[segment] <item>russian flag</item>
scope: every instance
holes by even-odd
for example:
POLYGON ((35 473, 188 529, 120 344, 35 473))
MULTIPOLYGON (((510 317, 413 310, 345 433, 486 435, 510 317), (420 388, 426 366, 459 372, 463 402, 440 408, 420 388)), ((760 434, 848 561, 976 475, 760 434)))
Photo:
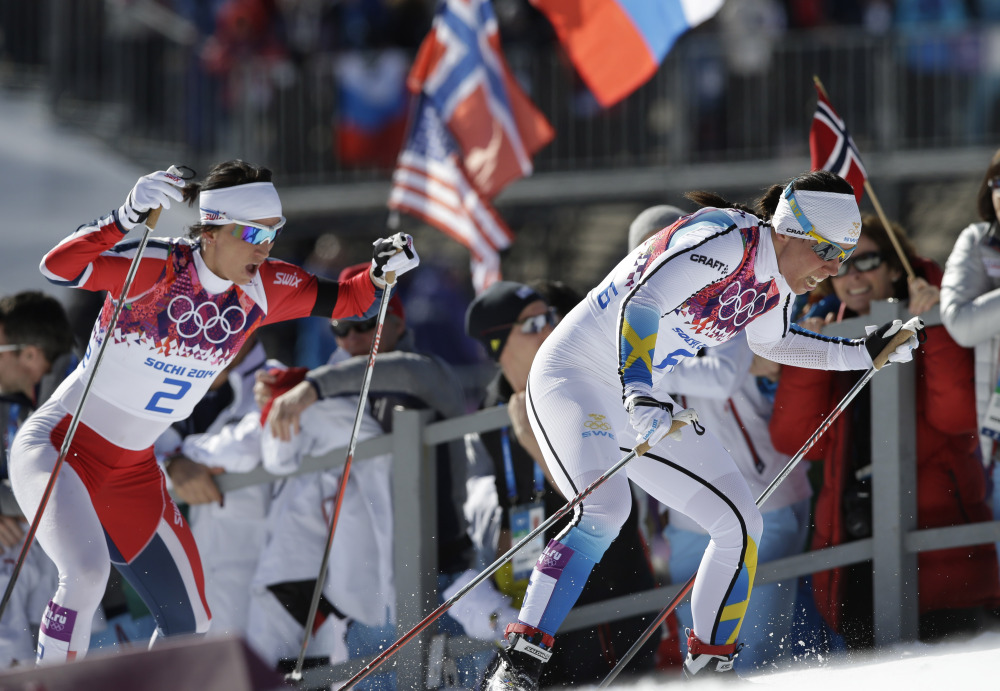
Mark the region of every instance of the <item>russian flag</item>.
POLYGON ((334 126, 337 155, 341 163, 348 166, 373 166, 391 170, 405 139, 409 97, 406 80, 409 64, 408 56, 401 50, 386 50, 373 53, 348 52, 338 57, 333 65, 337 89, 337 114, 334 126))
POLYGON ((722 6, 724 0, 531 0, 532 4, 547 16, 580 76, 602 106, 609 107, 626 97, 654 75, 660 64, 675 42, 683 33, 713 16, 722 6))

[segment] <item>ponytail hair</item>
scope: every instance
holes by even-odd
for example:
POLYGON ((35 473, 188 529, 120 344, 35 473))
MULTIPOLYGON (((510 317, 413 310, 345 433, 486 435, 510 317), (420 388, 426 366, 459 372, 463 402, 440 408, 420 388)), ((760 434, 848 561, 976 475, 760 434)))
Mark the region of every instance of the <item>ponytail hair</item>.
MULTIPOLYGON (((765 223, 771 221, 787 183, 770 186, 762 197, 755 201, 753 207, 739 203, 732 203, 716 193, 704 191, 687 192, 684 197, 704 207, 730 208, 746 212, 755 216, 765 223)), ((790 181, 794 190, 835 192, 845 194, 855 194, 852 185, 840 176, 825 170, 817 170, 797 176, 790 181)))

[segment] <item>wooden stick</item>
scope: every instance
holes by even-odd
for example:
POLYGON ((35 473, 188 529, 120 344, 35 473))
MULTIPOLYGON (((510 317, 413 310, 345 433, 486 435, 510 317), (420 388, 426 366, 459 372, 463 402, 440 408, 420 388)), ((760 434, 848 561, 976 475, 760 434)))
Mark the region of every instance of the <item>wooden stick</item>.
MULTIPOLYGON (((915 274, 897 237, 870 183, 866 178, 864 183, 864 187, 869 196, 877 214, 886 232, 896 251, 907 274, 908 280, 915 279, 915 274)), ((828 94, 818 76, 814 75, 813 79, 816 86, 826 99, 829 100, 828 94)))
POLYGON ((907 329, 901 329, 893 338, 873 360, 873 366, 875 370, 879 370, 887 364, 889 356, 898 347, 907 341, 913 336, 915 332, 907 329))
POLYGON ((908 280, 915 279, 915 274, 898 239, 875 194, 868 180, 866 178, 864 185, 879 218, 900 259, 903 266, 907 274, 908 280))

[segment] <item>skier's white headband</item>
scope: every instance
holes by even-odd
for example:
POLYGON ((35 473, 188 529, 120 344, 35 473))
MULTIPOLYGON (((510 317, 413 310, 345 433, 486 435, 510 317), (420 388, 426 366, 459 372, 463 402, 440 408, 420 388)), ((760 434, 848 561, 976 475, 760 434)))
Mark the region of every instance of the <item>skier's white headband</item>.
POLYGON ((853 194, 820 191, 794 190, 791 183, 783 191, 771 220, 772 227, 779 233, 790 236, 804 238, 814 234, 825 240, 840 244, 856 244, 861 234, 862 223, 856 199, 853 194))
POLYGON ((254 182, 228 187, 201 191, 199 195, 200 223, 210 225, 224 225, 238 221, 251 221, 282 216, 282 207, 276 190, 271 182, 254 182))

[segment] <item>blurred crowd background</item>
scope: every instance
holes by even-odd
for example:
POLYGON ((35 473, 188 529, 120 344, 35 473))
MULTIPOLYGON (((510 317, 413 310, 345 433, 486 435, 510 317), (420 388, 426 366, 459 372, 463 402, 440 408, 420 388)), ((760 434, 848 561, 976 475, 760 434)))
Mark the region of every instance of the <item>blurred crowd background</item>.
MULTIPOLYGON (((574 73, 547 20, 526 0, 493 0, 505 54, 523 86, 557 131, 555 141, 535 156, 535 174, 510 186, 496 200, 497 209, 519 237, 503 258, 504 278, 523 281, 542 276, 588 290, 625 254, 627 225, 640 209, 659 202, 690 208, 681 195, 689 189, 709 189, 739 200, 755 198, 766 185, 809 169, 808 136, 816 99, 812 75, 821 78, 836 109, 850 129, 886 213, 906 226, 922 254, 943 263, 959 231, 975 218, 975 195, 982 168, 1000 144, 1000 0, 729 0, 717 15, 681 38, 652 80, 612 109, 602 109, 574 73)), ((405 131, 408 103, 404 78, 434 15, 432 0, 0 0, 0 86, 39 95, 57 123, 88 133, 144 171, 182 162, 203 173, 215 162, 238 157, 272 168, 290 225, 272 254, 330 276, 370 255, 370 241, 385 231, 390 175, 405 131)), ((483 363, 481 350, 463 334, 462 315, 472 295, 466 249, 415 219, 402 217, 401 228, 415 235, 425 265, 401 286, 409 320, 419 345, 462 367, 483 363)), ((325 328, 294 326, 272 335, 269 351, 286 362, 310 366, 326 361, 325 328)))

